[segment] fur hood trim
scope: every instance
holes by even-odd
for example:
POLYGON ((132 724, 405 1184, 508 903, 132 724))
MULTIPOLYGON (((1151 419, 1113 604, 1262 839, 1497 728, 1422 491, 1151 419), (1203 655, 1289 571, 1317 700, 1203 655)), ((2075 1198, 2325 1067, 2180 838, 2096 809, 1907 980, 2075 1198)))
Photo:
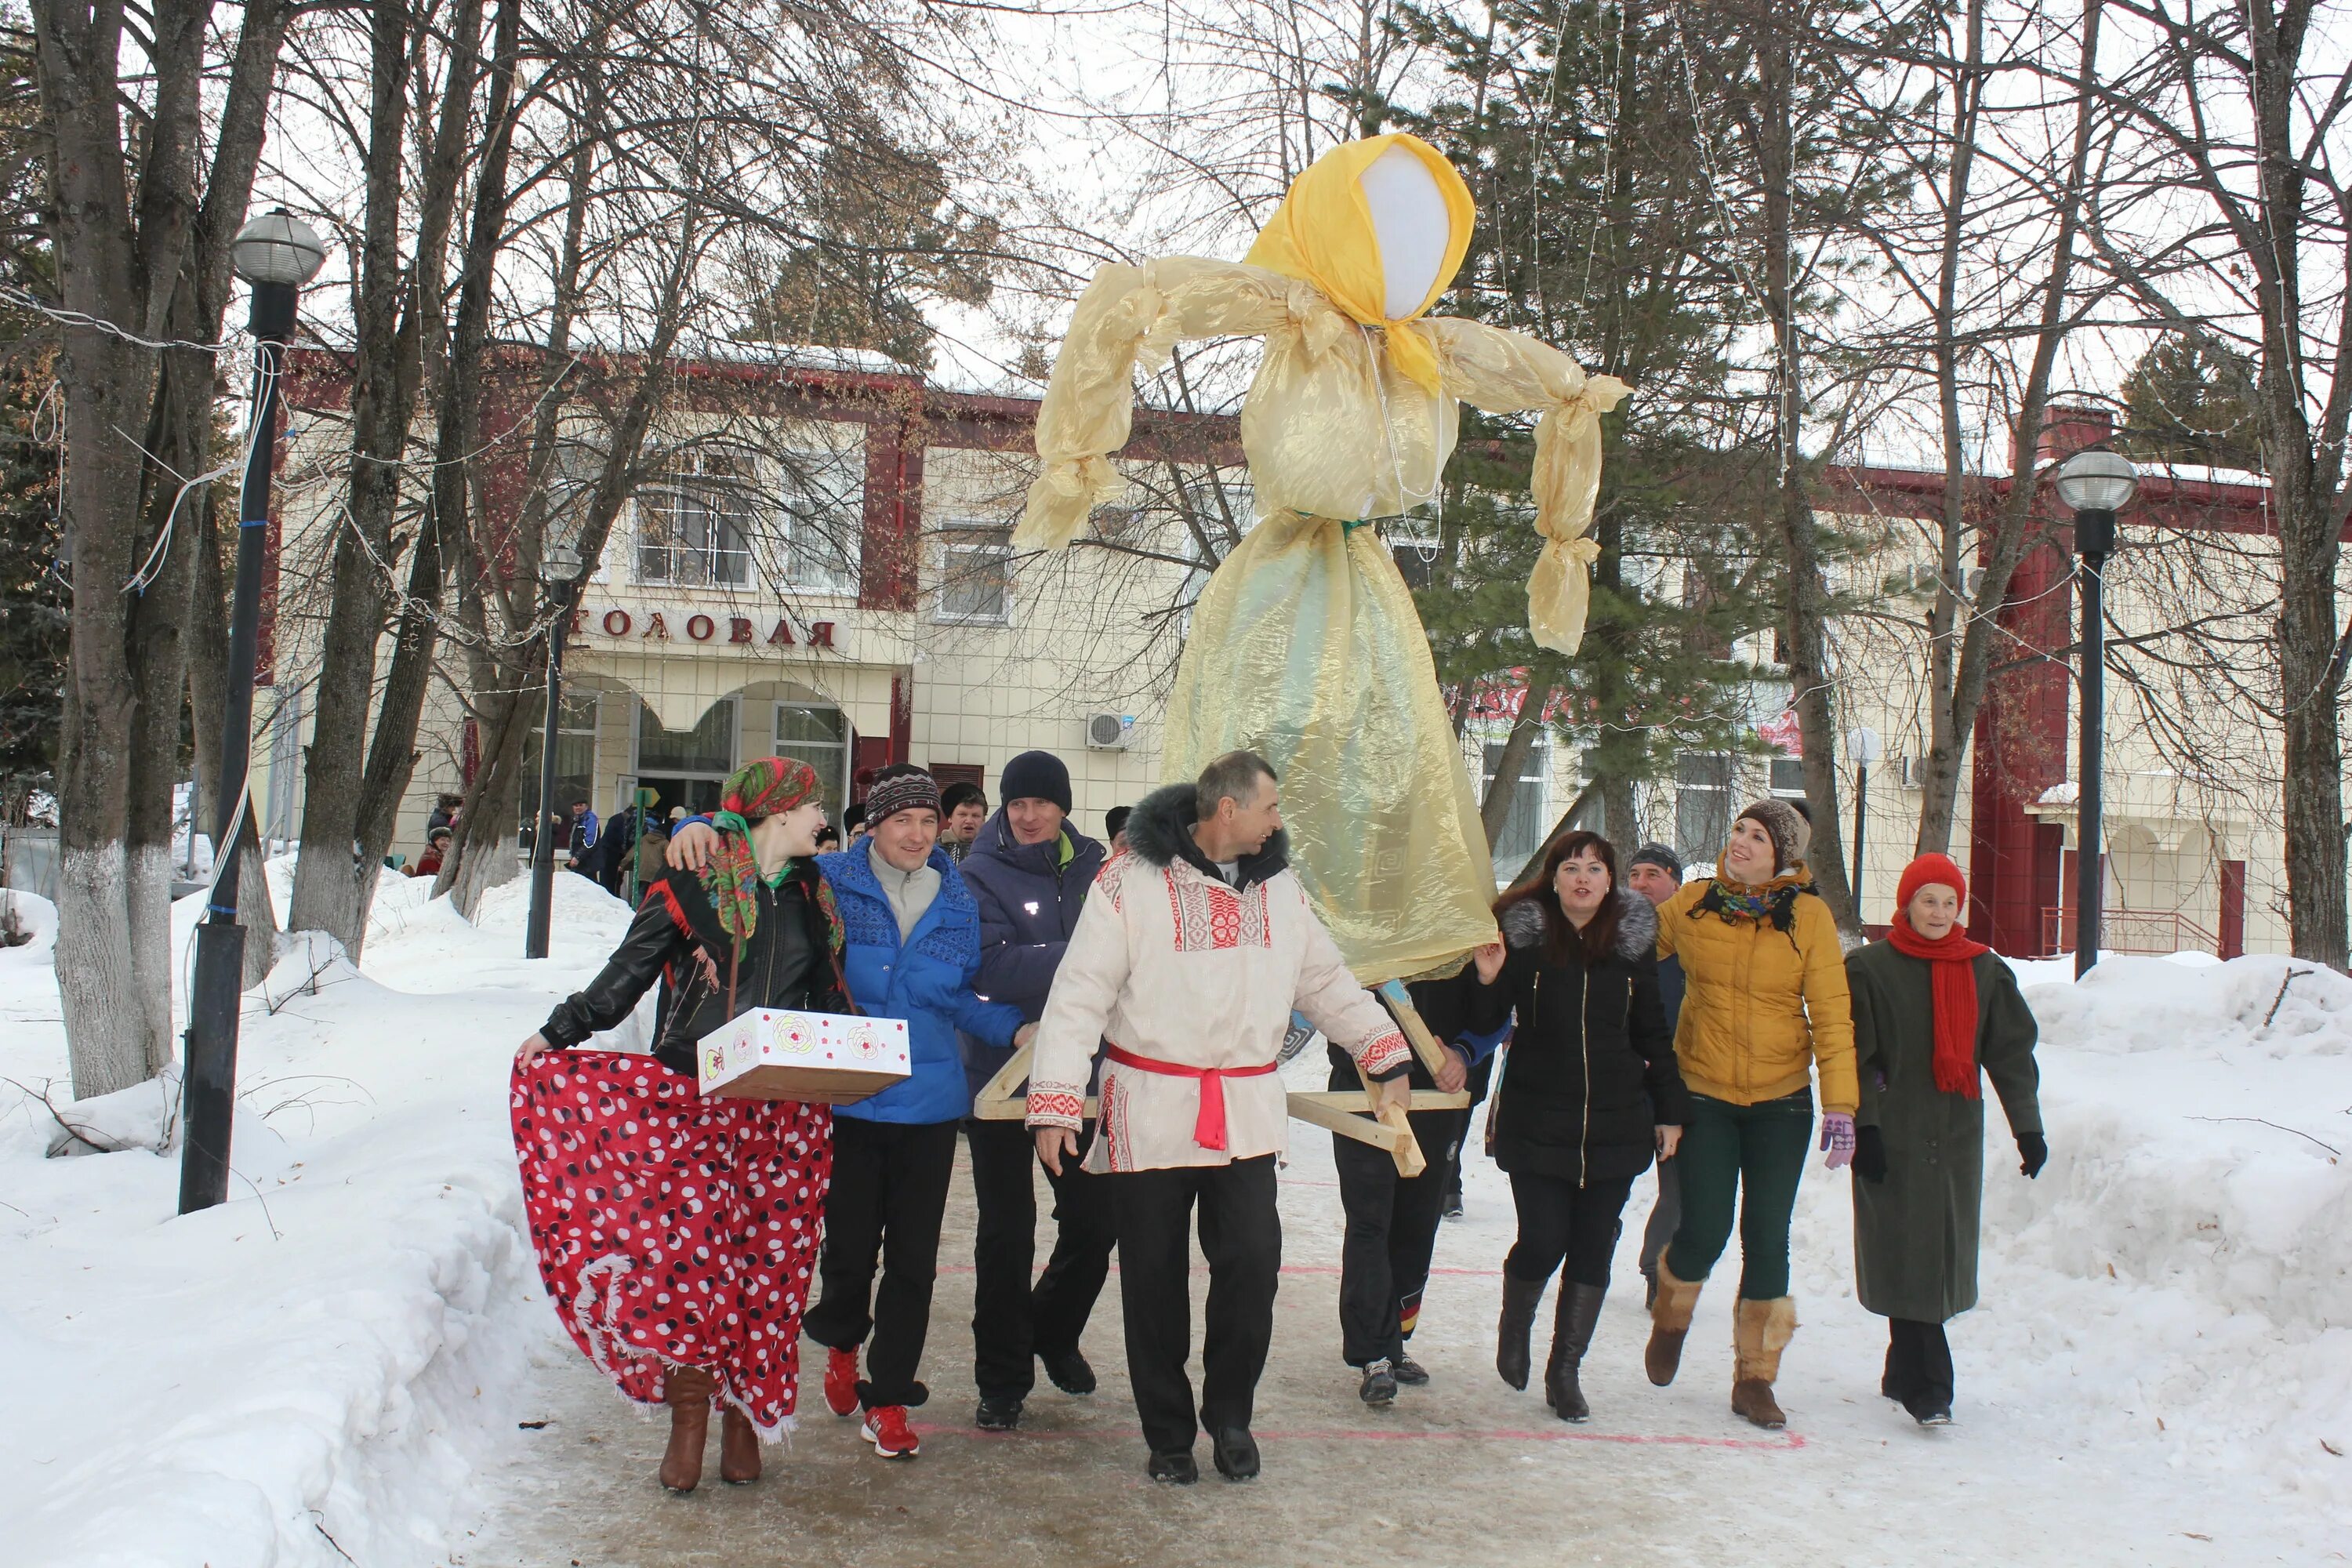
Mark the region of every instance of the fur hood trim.
MULTIPOLYGON (((1657 933, 1656 910, 1645 896, 1622 888, 1613 894, 1617 903, 1617 925, 1614 939, 1616 955, 1630 962, 1644 957, 1654 957, 1657 933)), ((1507 945, 1514 950, 1539 946, 1544 936, 1546 916, 1542 906, 1530 898, 1515 903, 1504 910, 1498 921, 1507 945)))
MULTIPOLYGON (((1125 826, 1129 850, 1145 864, 1160 870, 1181 859, 1213 879, 1218 875, 1194 842, 1191 830, 1197 820, 1196 794, 1191 784, 1174 784, 1154 790, 1136 805, 1125 826)), ((1244 887, 1265 881, 1286 867, 1287 832, 1277 831, 1256 854, 1244 858, 1239 868, 1244 887)))

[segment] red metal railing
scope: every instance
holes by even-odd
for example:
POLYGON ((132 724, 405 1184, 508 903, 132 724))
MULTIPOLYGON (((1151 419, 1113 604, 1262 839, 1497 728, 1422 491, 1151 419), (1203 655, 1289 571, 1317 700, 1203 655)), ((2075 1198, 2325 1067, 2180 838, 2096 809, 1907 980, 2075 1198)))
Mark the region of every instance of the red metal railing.
MULTIPOLYGON (((2101 915, 2101 950, 2109 952, 2158 955, 2199 950, 2219 955, 2221 942, 2215 934, 2180 912, 2167 910, 2106 910, 2101 915)), ((2042 949, 2045 953, 2069 952, 2074 951, 2075 921, 2073 908, 2044 907, 2042 913, 2042 949)))

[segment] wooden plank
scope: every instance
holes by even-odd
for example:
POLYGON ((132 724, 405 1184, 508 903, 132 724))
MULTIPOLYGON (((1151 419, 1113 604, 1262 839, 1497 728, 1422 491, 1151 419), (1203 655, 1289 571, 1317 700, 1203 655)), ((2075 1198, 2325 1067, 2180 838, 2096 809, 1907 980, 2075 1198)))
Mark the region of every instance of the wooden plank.
MULTIPOLYGON (((983 1086, 974 1099, 972 1115, 975 1120, 992 1121, 1025 1120, 1025 1096, 1018 1091, 1029 1074, 1034 1048, 1033 1045, 1018 1047, 1002 1068, 983 1086)), ((1084 1101, 1083 1115, 1091 1121, 1098 1114, 1098 1100, 1091 1096, 1084 1101)))
MULTIPOLYGON (((1304 1101, 1366 1115, 1370 1114, 1370 1096, 1359 1090, 1320 1090, 1317 1091, 1292 1091, 1288 1097, 1294 1104, 1304 1101)), ((1410 1108, 1413 1111, 1467 1109, 1471 1102, 1470 1091, 1414 1090, 1410 1108)))
MULTIPOLYGON (((1400 1130, 1392 1126, 1318 1102, 1321 1098, 1295 1094, 1289 1096, 1291 1117, 1396 1154, 1400 1130)), ((1411 1142, 1410 1130, 1405 1129, 1402 1136, 1411 1142)))
POLYGON ((1391 979, 1376 987, 1376 994, 1391 1012, 1425 1070, 1433 1076, 1440 1071, 1445 1058, 1445 1048, 1438 1042, 1412 1003, 1403 983, 1391 979))

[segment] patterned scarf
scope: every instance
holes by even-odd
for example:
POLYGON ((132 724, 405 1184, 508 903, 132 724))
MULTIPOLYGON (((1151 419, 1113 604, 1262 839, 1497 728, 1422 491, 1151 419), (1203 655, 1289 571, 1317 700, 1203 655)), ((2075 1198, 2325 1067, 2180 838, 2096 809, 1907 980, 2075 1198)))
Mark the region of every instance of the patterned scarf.
POLYGON ((1787 871, 1762 884, 1746 884, 1718 874, 1691 912, 1712 912, 1730 924, 1769 924, 1784 933, 1791 929, 1795 899, 1812 881, 1809 871, 1801 861, 1787 871))
MULTIPOLYGON (((822 786, 812 766, 795 759, 771 757, 744 765, 727 780, 720 806, 711 818, 720 840, 700 879, 721 925, 740 951, 741 943, 754 933, 757 922, 757 888, 761 878, 749 837, 751 822, 786 812, 818 795, 822 786)), ((814 897, 827 918, 833 945, 837 952, 843 943, 843 930, 828 887, 817 877, 814 897)), ((798 873, 799 866, 787 866, 785 876, 798 873)))

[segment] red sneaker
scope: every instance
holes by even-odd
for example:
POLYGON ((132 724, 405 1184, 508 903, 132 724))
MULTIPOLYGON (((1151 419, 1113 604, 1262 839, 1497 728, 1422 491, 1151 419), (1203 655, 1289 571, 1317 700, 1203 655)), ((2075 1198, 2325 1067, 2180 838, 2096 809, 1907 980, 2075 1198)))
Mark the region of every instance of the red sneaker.
POLYGON ((877 1407, 866 1413, 861 1435, 873 1444, 877 1453, 886 1459, 910 1459, 919 1453, 919 1444, 908 1423, 907 1407, 895 1405, 877 1407))
POLYGON ((856 1387, 859 1378, 857 1349, 840 1350, 829 1348, 824 1382, 824 1395, 828 1408, 838 1416, 847 1417, 858 1411, 859 1400, 856 1387))

